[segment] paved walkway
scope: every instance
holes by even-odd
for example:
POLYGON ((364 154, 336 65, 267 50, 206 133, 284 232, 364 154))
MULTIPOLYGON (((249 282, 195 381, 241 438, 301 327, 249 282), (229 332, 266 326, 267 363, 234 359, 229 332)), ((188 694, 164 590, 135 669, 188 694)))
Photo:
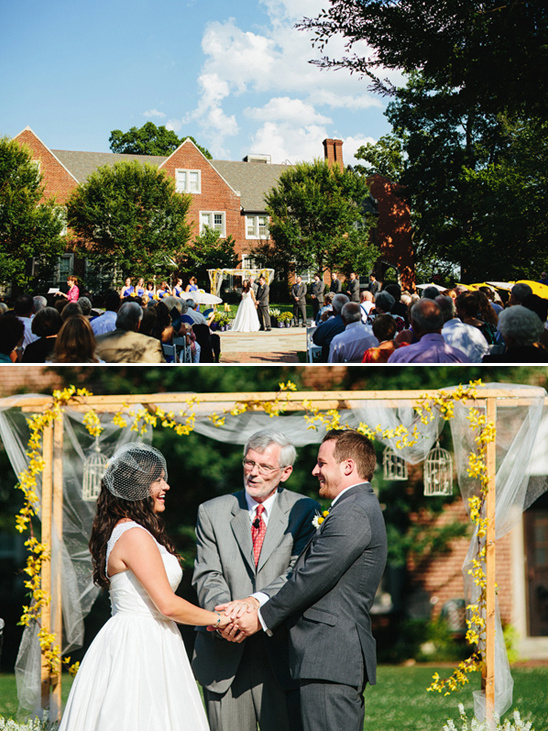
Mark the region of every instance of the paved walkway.
POLYGON ((275 328, 268 332, 244 333, 229 331, 219 333, 221 340, 221 363, 294 363, 305 362, 306 344, 306 327, 292 327, 290 328, 275 328), (297 354, 302 352, 301 361, 297 354))

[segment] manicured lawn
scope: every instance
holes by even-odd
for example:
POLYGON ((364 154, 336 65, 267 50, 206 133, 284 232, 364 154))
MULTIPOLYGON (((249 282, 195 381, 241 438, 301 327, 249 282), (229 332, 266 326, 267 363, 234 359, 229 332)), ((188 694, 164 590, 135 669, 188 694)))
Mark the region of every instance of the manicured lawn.
MULTIPOLYGON (((381 666, 378 671, 378 682, 376 686, 367 688, 365 696, 366 713, 365 726, 366 731, 441 731, 448 718, 458 719, 458 702, 463 703, 470 718, 473 706, 472 691, 479 689, 479 677, 470 675, 470 685, 465 689, 445 697, 439 693, 425 692, 435 671, 445 678, 452 670, 447 668, 416 666, 411 667, 381 666)), ((548 684, 548 665, 540 667, 515 667, 512 672, 514 680, 513 709, 519 710, 523 720, 532 720, 534 731, 548 731, 548 704, 546 699, 548 684)), ((9 717, 16 713, 17 703, 14 675, 2 674, 0 678, 0 716, 9 717)), ((63 677, 63 698, 68 695, 71 679, 68 675, 63 677)))

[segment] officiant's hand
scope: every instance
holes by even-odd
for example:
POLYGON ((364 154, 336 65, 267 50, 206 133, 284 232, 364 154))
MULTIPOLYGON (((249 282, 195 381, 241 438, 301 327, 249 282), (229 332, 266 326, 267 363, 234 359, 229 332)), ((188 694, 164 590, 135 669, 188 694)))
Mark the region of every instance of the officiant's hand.
POLYGON ((223 612, 231 618, 231 620, 235 620, 245 613, 255 611, 260 605, 259 601, 254 597, 250 596, 241 600, 236 600, 219 605, 215 609, 216 611, 223 612))

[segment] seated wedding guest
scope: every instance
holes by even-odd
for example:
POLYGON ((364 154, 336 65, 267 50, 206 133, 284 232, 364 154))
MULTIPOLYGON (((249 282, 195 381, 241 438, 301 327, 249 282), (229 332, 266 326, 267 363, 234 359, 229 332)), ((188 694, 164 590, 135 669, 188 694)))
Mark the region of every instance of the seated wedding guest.
POLYGON ((391 311, 393 315, 400 316, 407 325, 407 305, 402 300, 402 293, 401 286, 395 282, 389 282, 384 284, 383 289, 394 297, 395 302, 391 311))
POLYGON ((445 341, 451 346, 460 350, 466 354, 472 363, 481 362, 483 357, 489 354, 489 347, 485 338, 479 329, 470 325, 463 323, 456 315, 456 307, 453 299, 449 296, 439 295, 435 300, 441 309, 444 320, 444 324, 441 333, 445 341))
POLYGON ((8 306, 5 302, 0 302, 0 316, 4 315, 9 309, 8 306))
POLYGON ((212 333, 209 327, 215 315, 213 311, 206 320, 204 315, 198 311, 198 305, 193 299, 187 299, 186 302, 188 306, 186 316, 192 320, 192 327, 197 340, 200 345, 200 362, 204 363, 215 362, 219 362, 220 354, 220 336, 216 333, 212 333))
POLYGON ((320 309, 316 318, 315 323, 317 325, 326 320, 332 313, 332 303, 335 293, 331 291, 324 294, 324 305, 320 309))
POLYGON ((91 321, 91 326, 95 336, 97 336, 114 330, 116 326, 116 320, 118 311, 120 307, 121 301, 119 293, 114 290, 109 290, 106 294, 104 299, 105 311, 103 314, 91 321))
POLYGON ((0 317, 0 363, 12 363, 16 362, 18 358, 17 349, 21 347, 24 338, 25 332, 24 324, 17 317, 10 314, 5 314, 0 317))
POLYGON ((397 347, 394 338, 396 334, 396 324, 391 315, 385 314, 381 314, 374 319, 372 327, 373 333, 379 342, 378 346, 371 347, 366 350, 363 356, 362 363, 386 363, 391 354, 395 351, 397 347))
POLYGON ((33 311, 35 315, 42 309, 47 306, 47 298, 41 295, 37 295, 33 297, 33 311))
POLYGON ((137 302, 126 302, 121 305, 117 317, 115 330, 98 336, 97 341, 97 356, 107 363, 165 363, 161 343, 156 339, 139 332, 140 324, 143 317, 143 309, 137 302))
MULTIPOLYGON (((185 315, 187 315, 189 309, 188 302, 184 299, 179 299, 180 314, 179 318, 174 321, 173 325, 178 335, 186 338, 187 342, 191 347, 192 363, 200 363, 201 348, 201 344, 197 341, 195 332, 191 323, 185 320, 185 315)), ((210 333, 210 338, 211 346, 215 354, 215 362, 219 362, 220 350, 220 336, 210 333), (216 335, 215 339, 212 335, 216 335)))
POLYGON ((389 314, 394 319, 397 331, 400 332, 405 329, 406 320, 403 317, 394 313, 393 308, 395 304, 395 299, 388 291, 382 290, 375 295, 374 309, 370 313, 370 322, 372 322, 375 317, 382 314, 389 314))
POLYGON ((333 311, 333 315, 319 325, 314 332, 312 336, 314 344, 322 347, 322 351, 319 360, 322 362, 328 362, 330 344, 333 338, 344 331, 345 327, 341 314, 342 308, 350 299, 344 294, 337 294, 333 299, 332 305, 333 311))
POLYGON ((522 305, 515 305, 506 309, 500 314, 498 326, 505 343, 505 351, 501 354, 491 354, 483 357, 483 363, 510 362, 520 363, 531 362, 548 363, 548 351, 539 346, 539 342, 544 330, 544 326, 537 314, 522 305))
POLYGON ((543 324, 543 332, 539 340, 540 345, 544 348, 548 350, 548 324, 547 320, 548 316, 548 300, 542 298, 537 295, 533 294, 526 297, 523 301, 523 306, 537 314, 543 324))
POLYGON ((64 322, 71 317, 80 315, 84 315, 83 314, 82 310, 78 302, 68 302, 63 308, 61 312, 61 317, 64 322))
POLYGON ((504 308, 500 303, 495 301, 495 296, 493 290, 488 286, 483 286, 478 289, 482 292, 487 296, 490 305, 495 312, 497 317, 504 308))
POLYGON ((425 298, 435 300, 440 293, 437 287, 431 285, 424 288, 422 292, 421 298, 425 298))
POLYGON ((14 304, 13 312, 17 318, 23 323, 25 332, 22 346, 23 351, 29 343, 37 339, 37 337, 32 332, 32 321, 34 310, 34 305, 32 296, 28 294, 22 294, 17 297, 14 304))
POLYGON ((369 320, 369 315, 374 308, 374 296, 372 292, 368 290, 364 290, 361 294, 361 301, 360 305, 361 311, 361 318, 363 323, 366 324, 369 320))
POLYGON ((480 315, 480 299, 478 295, 482 295, 486 298, 482 293, 467 291, 458 295, 455 301, 456 311, 460 320, 466 324, 476 327, 483 335, 488 345, 494 345, 497 341, 496 313, 487 305, 490 310, 490 318, 495 318, 495 324, 487 319, 482 319, 480 315))
POLYGON ((45 307, 38 312, 33 319, 32 324, 32 332, 36 335, 38 339, 28 345, 23 353, 22 362, 31 363, 43 363, 47 360, 51 359, 57 336, 63 323, 61 316, 56 308, 52 307, 45 307))
POLYGON ((53 358, 47 362, 58 363, 97 363, 101 362, 96 355, 96 341, 88 319, 82 315, 76 315, 66 319, 62 326, 56 339, 53 354, 53 358))
POLYGON ((533 293, 531 286, 523 282, 517 282, 511 289, 510 297, 508 302, 508 306, 512 306, 519 305, 523 304, 523 300, 527 297, 533 293))
POLYGON ((157 303, 155 307, 156 315, 156 319, 150 335, 158 340, 162 343, 171 344, 175 333, 172 323, 171 315, 165 300, 157 303))
POLYGON ((341 315, 346 328, 343 332, 333 337, 330 344, 328 363, 361 362, 365 350, 379 344, 377 339, 373 334, 371 326, 363 324, 361 320, 361 309, 359 304, 355 302, 348 302, 342 307, 341 315))
POLYGON ((92 302, 88 297, 84 296, 78 299, 77 304, 80 306, 83 316, 90 320, 92 310, 92 302))
POLYGON ((419 341, 397 349, 389 358, 388 363, 430 362, 437 363, 469 363, 469 359, 465 353, 448 345, 441 334, 443 323, 443 317, 440 307, 434 300, 427 298, 422 298, 411 308, 411 324, 414 335, 419 341))

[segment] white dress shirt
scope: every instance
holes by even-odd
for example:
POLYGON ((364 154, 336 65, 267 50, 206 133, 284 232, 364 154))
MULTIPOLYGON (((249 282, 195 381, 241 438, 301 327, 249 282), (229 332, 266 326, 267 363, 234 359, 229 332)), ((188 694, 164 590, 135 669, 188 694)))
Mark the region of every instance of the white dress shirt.
POLYGON ((447 344, 462 351, 469 357, 471 362, 481 362, 484 355, 489 355, 489 346, 483 334, 478 328, 464 323, 458 318, 453 318, 444 324, 442 331, 442 335, 447 344))

